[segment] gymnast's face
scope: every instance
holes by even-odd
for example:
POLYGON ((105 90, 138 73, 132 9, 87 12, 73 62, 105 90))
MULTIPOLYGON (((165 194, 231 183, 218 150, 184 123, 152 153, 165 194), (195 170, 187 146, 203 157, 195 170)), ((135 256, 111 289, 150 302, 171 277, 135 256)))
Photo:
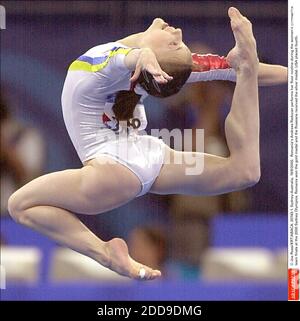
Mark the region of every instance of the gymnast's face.
POLYGON ((183 43, 182 38, 182 32, 180 28, 175 28, 167 24, 164 20, 160 18, 155 18, 149 28, 144 32, 143 39, 143 47, 150 47, 155 53, 162 54, 166 53, 168 51, 176 51, 177 55, 184 54, 188 50, 187 46, 183 43))

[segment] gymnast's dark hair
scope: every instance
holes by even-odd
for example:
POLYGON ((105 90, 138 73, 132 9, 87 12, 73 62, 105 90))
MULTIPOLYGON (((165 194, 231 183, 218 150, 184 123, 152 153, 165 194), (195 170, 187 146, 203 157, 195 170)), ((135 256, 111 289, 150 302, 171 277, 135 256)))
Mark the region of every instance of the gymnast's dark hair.
MULTIPOLYGON (((137 81, 141 86, 148 94, 156 97, 163 98, 171 96, 178 93, 189 77, 191 73, 192 69, 192 64, 191 60, 186 64, 170 62, 166 63, 162 62, 160 64, 161 68, 168 74, 174 78, 166 84, 158 84, 150 73, 144 70, 140 75, 137 81)), ((114 104, 112 108, 114 113, 116 117, 119 121, 127 121, 133 117, 133 113, 135 108, 141 97, 142 96, 137 94, 132 90, 128 91, 119 91, 116 96, 114 104)))

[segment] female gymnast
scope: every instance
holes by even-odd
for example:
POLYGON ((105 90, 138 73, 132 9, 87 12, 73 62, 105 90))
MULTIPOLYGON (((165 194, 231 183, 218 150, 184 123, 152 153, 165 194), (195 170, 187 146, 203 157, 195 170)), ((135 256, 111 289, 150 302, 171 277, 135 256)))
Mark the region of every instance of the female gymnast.
POLYGON ((70 65, 62 93, 63 114, 68 133, 83 164, 83 168, 66 170, 41 176, 22 187, 11 196, 8 203, 10 215, 18 222, 39 231, 61 244, 92 258, 104 266, 120 274, 134 279, 151 280, 161 277, 161 272, 133 260, 130 256, 125 241, 117 237, 105 243, 91 232, 77 217, 74 213, 94 215, 116 208, 145 193, 168 194, 214 195, 246 188, 257 183, 260 177, 258 80, 263 84, 273 84, 286 82, 286 71, 284 67, 259 64, 251 23, 235 8, 231 7, 228 12, 236 45, 226 57, 192 55, 187 46, 183 43, 181 30, 171 27, 158 17, 145 32, 135 34, 115 42, 97 46, 89 50, 70 65), (136 130, 145 128, 146 120, 142 103, 147 94, 162 97, 169 96, 179 91, 185 81, 220 79, 236 80, 236 84, 230 112, 225 121, 226 140, 231 154, 228 158, 194 152, 184 152, 172 150, 159 139, 148 135, 137 135, 136 130), (204 159, 204 169, 200 175, 186 175, 187 164, 175 162, 176 157, 186 155, 204 159), (125 131, 129 135, 117 140, 118 134, 125 131), (124 144, 126 153, 117 153, 124 144), (167 153, 169 161, 165 162, 167 153))

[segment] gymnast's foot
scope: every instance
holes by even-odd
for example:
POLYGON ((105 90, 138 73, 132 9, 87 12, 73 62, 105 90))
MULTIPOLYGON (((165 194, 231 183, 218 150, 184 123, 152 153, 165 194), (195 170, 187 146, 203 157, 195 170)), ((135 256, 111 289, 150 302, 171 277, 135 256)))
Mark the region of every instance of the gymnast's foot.
POLYGON ((133 260, 129 255, 128 249, 127 245, 125 241, 119 238, 114 238, 106 243, 107 251, 109 259, 109 264, 106 266, 110 269, 121 275, 138 280, 153 280, 161 276, 161 272, 158 270, 154 270, 133 260))
POLYGON ((235 69, 238 72, 242 71, 248 74, 253 74, 257 73, 258 69, 259 62, 257 56, 256 46, 256 42, 252 30, 252 25, 250 21, 245 17, 236 9, 236 8, 232 7, 228 9, 228 14, 230 18, 231 26, 234 36, 236 44, 234 48, 229 52, 227 56, 227 60, 231 67, 235 69))

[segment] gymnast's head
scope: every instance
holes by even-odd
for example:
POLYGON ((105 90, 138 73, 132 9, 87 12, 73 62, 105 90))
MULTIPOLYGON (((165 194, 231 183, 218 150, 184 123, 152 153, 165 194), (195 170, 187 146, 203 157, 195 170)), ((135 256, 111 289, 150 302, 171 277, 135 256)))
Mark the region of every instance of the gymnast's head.
POLYGON ((145 47, 150 48, 154 51, 157 56, 160 56, 171 52, 175 52, 178 56, 182 56, 182 58, 187 58, 187 54, 192 55, 187 47, 183 42, 182 37, 182 30, 179 28, 175 28, 169 25, 163 19, 159 18, 155 18, 150 26, 142 34, 140 42, 140 47, 145 47))
POLYGON ((139 77, 138 82, 148 94, 161 98, 170 96, 176 94, 182 87, 190 76, 192 69, 192 59, 191 52, 182 40, 182 33, 181 29, 170 26, 161 18, 155 18, 149 28, 144 32, 141 41, 141 47, 148 47, 154 52, 162 70, 174 78, 166 84, 158 84, 150 73, 143 71, 139 77))

